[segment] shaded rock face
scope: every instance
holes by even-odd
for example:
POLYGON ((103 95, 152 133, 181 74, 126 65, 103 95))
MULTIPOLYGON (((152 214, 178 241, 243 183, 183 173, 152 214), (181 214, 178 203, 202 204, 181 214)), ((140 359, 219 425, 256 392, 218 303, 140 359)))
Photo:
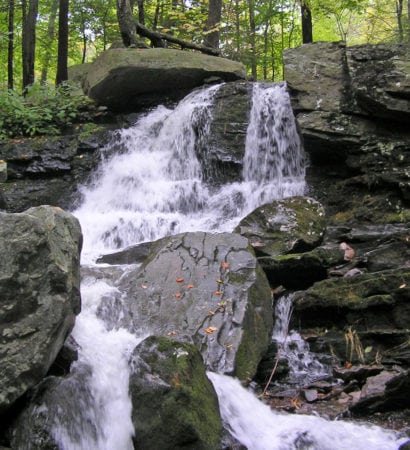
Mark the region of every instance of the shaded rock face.
POLYGON ((230 81, 244 79, 246 75, 243 64, 222 58, 178 50, 157 48, 151 49, 116 48, 105 51, 94 62, 90 68, 83 85, 84 91, 99 104, 121 112, 134 110, 146 106, 154 105, 163 102, 165 98, 174 100, 182 98, 194 88, 202 85, 209 79, 224 81, 230 81))
POLYGON ((2 412, 45 376, 74 324, 75 316, 80 311, 79 270, 79 260, 82 238, 80 227, 77 219, 57 208, 43 206, 29 209, 25 213, 15 214, 0 213, 0 244, 2 257, 0 263, 0 325, 1 347, 0 386, 0 412, 2 412))
POLYGON ((132 418, 135 429, 134 446, 139 449, 193 449, 203 450, 220 449, 222 430, 218 401, 213 386, 206 376, 205 370, 200 353, 192 344, 177 342, 165 337, 157 337, 153 336, 144 340, 134 351, 132 356, 133 366, 130 382, 130 392, 133 404, 132 418))
POLYGON ((269 344, 273 325, 271 296, 268 282, 248 244, 248 240, 236 234, 212 234, 199 232, 187 233, 163 239, 155 243, 147 260, 139 271, 129 273, 122 278, 119 290, 127 292, 124 308, 131 313, 131 322, 125 325, 136 330, 146 329, 149 333, 193 341, 201 353, 207 367, 215 371, 233 374, 241 379, 251 378, 255 372, 259 360, 269 344))
POLYGON ((304 140, 305 148, 311 159, 311 165, 307 172, 311 195, 323 203, 331 214, 342 214, 351 221, 362 220, 375 223, 404 222, 409 220, 410 180, 409 176, 410 132, 406 124, 410 118, 410 103, 408 74, 410 65, 407 47, 400 45, 377 45, 345 47, 343 43, 319 43, 304 45, 300 48, 286 50, 284 54, 286 76, 294 107, 304 140))
POLYGON ((74 200, 79 197, 78 185, 87 180, 91 169, 96 167, 100 158, 98 150, 108 141, 108 135, 104 130, 94 133, 85 133, 73 136, 49 138, 27 139, 19 141, 0 142, 0 158, 7 163, 7 179, 0 183, 0 207, 10 212, 20 212, 30 207, 47 204, 64 208, 71 206, 74 200))

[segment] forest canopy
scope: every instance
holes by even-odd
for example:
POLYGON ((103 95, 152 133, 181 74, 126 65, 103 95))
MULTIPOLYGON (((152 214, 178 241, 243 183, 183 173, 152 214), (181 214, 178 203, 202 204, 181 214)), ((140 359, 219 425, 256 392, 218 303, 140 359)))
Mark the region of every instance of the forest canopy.
MULTIPOLYGON (((410 40, 409 12, 410 0, 43 0, 0 0, 0 82, 2 90, 9 88, 21 89, 35 82, 57 84, 66 79, 67 66, 92 61, 103 51, 112 45, 119 46, 124 39, 121 27, 121 10, 130 8, 134 22, 128 25, 132 28, 140 26, 153 32, 170 35, 176 39, 211 48, 215 48, 222 56, 243 62, 249 73, 256 79, 278 80, 282 79, 282 53, 285 48, 300 46, 303 42, 344 40, 349 45, 380 42, 393 43, 410 40)), ((155 40, 137 36, 137 41, 128 44, 152 46, 155 40)), ((159 39, 156 44, 174 47, 175 43, 159 39)))

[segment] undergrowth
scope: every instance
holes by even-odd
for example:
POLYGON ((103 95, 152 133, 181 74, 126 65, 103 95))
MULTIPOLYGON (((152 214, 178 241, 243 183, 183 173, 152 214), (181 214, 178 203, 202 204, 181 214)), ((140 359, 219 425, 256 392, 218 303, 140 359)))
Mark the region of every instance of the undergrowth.
POLYGON ((63 84, 56 88, 35 84, 27 88, 24 96, 13 90, 0 91, 0 140, 22 137, 30 137, 38 135, 59 135, 68 127, 75 123, 91 121, 99 114, 93 101, 87 97, 77 93, 75 88, 68 84, 63 84))

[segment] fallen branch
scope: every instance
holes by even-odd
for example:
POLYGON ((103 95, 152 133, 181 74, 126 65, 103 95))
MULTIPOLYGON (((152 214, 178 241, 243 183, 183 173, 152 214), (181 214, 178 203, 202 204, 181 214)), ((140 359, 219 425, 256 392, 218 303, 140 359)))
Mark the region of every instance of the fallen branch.
POLYGON ((163 40, 179 45, 183 49, 191 49, 199 51, 205 54, 208 54, 214 56, 220 56, 220 51, 217 49, 196 44, 180 39, 168 34, 154 31, 150 30, 139 22, 136 22, 136 26, 137 32, 140 36, 150 39, 154 47, 164 47, 163 40))

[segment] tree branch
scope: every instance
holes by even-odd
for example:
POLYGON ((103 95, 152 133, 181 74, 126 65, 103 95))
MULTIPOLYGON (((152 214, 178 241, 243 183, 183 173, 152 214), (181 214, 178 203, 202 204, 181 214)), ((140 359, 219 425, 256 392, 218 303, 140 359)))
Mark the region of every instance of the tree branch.
POLYGON ((136 22, 137 33, 141 36, 150 39, 154 47, 164 47, 163 40, 179 45, 183 49, 190 49, 197 50, 205 54, 208 54, 214 56, 220 56, 219 50, 201 45, 199 45, 180 39, 168 34, 157 32, 150 30, 139 22, 136 22))

